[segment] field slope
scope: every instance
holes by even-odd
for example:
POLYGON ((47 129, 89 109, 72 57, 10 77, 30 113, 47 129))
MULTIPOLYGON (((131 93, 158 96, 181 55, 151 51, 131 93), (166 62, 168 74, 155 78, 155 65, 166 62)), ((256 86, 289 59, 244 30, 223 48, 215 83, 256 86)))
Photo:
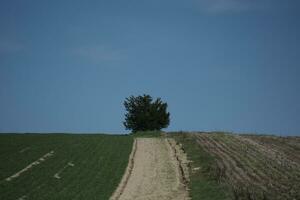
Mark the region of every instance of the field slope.
POLYGON ((127 166, 129 155, 132 148, 133 140, 132 136, 87 135, 46 134, 0 134, 0 199, 11 200, 63 199, 65 200, 72 199, 87 199, 91 200, 96 199, 108 199, 118 185, 127 166))
POLYGON ((0 134, 0 199, 10 200, 73 199, 104 199, 120 200, 145 199, 153 200, 164 199, 176 199, 211 200, 289 200, 300 199, 300 137, 285 137, 215 133, 177 133, 161 134, 157 132, 145 132, 131 136, 103 135, 39 134, 0 134))
POLYGON ((264 200, 268 199, 273 200, 289 200, 300 199, 300 137, 282 137, 270 136, 248 135, 242 135, 218 133, 179 133, 169 135, 178 141, 183 144, 183 148, 187 153, 188 157, 192 162, 190 168, 191 180, 189 184, 192 199, 200 199, 215 200, 232 199, 251 200, 253 199, 264 200))

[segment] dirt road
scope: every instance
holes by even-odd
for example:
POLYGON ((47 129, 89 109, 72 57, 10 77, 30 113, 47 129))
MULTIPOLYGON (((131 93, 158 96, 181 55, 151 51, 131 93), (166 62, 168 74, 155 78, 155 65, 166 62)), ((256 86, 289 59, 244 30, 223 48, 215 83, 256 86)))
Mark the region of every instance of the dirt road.
POLYGON ((185 184, 187 173, 183 166, 186 159, 172 139, 156 138, 137 138, 135 141, 130 160, 125 174, 118 188, 110 199, 113 200, 179 200, 189 199, 185 184))

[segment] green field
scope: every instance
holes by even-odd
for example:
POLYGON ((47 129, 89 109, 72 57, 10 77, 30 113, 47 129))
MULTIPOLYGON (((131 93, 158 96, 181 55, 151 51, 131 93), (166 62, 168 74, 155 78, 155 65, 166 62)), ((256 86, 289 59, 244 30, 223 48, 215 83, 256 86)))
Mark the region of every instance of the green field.
POLYGON ((0 134, 0 200, 23 200, 28 199, 32 200, 39 199, 62 199, 66 200, 85 199, 108 199, 117 186, 125 170, 132 147, 133 137, 129 136, 114 136, 97 134, 93 135, 81 134, 82 135, 54 134, 0 134), (19 176, 11 177, 18 172, 20 172, 19 176))
POLYGON ((285 137, 254 135, 244 135, 220 133, 186 133, 180 132, 167 134, 158 132, 140 132, 129 136, 92 134, 0 134, 0 200, 28 200, 55 199, 59 200, 78 199, 86 199, 90 200, 97 199, 107 200, 117 187, 126 168, 133 143, 134 137, 171 137, 181 144, 190 161, 189 166, 189 182, 187 182, 189 193, 193 200, 250 200, 254 199, 263 200, 300 199, 300 137, 285 137))

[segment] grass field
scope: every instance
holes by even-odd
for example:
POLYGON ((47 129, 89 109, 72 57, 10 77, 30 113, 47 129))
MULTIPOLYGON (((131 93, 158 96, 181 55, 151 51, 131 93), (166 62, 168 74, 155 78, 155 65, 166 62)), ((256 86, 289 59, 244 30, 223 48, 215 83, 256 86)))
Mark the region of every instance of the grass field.
POLYGON ((134 138, 172 137, 179 143, 191 162, 189 164, 189 179, 188 183, 189 193, 193 200, 233 200, 237 199, 244 200, 289 200, 300 199, 300 137, 283 137, 256 135, 242 135, 219 133, 186 133, 180 132, 167 134, 159 132, 140 132, 130 136, 104 135, 99 134, 95 135, 47 134, 0 134, 0 199, 8 200, 75 199, 108 199, 117 187, 125 171, 132 148, 134 138))
POLYGON ((0 199, 6 200, 45 199, 49 200, 54 199, 74 200, 77 199, 108 199, 118 185, 126 168, 133 141, 133 136, 87 135, 49 134, 0 134, 0 199))
POLYGON ((247 135, 239 135, 219 133, 178 133, 170 135, 176 138, 178 142, 182 143, 183 147, 191 161, 190 168, 190 172, 191 180, 189 184, 192 199, 208 199, 213 200, 234 199, 251 200, 253 199, 264 200, 268 199, 273 200, 289 200, 300 199, 300 137, 283 137, 269 136, 247 135))

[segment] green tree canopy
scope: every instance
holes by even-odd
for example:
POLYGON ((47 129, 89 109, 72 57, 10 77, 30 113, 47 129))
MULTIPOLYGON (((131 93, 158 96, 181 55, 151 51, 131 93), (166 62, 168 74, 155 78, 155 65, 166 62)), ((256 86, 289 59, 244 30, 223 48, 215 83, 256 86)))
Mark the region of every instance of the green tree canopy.
POLYGON ((138 97, 132 96, 128 97, 124 102, 124 104, 126 111, 124 125, 127 130, 131 130, 134 132, 141 131, 145 131, 160 130, 164 128, 168 127, 170 120, 170 114, 167 110, 167 103, 162 102, 161 98, 157 98, 154 102, 150 95, 144 95, 142 96, 136 96, 138 97))

